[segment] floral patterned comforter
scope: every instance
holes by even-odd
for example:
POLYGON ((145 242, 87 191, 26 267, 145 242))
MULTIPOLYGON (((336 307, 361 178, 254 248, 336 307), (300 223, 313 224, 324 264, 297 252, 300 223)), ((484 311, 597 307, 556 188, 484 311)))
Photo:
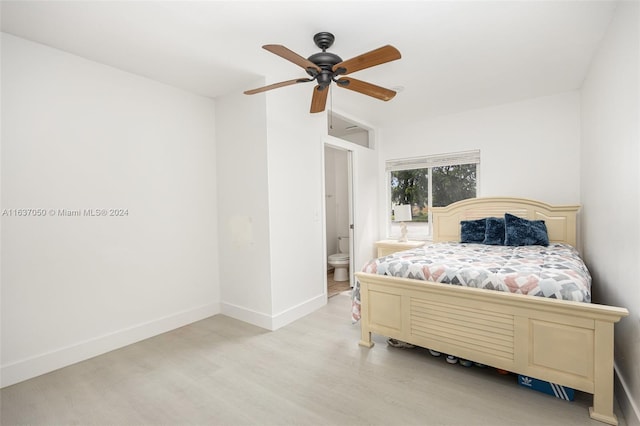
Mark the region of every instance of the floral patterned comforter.
MULTIPOLYGON (((458 285, 544 297, 583 302, 591 302, 591 275, 576 249, 567 244, 553 243, 548 246, 522 246, 518 247, 448 242, 430 244, 418 249, 399 252, 372 260, 363 267, 363 272, 422 280, 446 284, 458 285)), ((353 290, 352 319, 357 322, 360 318, 360 299, 359 284, 357 281, 353 290)))

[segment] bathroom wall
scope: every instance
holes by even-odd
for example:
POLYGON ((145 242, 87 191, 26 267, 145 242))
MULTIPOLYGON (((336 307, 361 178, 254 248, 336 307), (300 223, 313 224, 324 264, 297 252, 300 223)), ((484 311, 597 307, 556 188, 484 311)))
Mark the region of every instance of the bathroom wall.
POLYGON ((348 175, 347 151, 346 151, 325 146, 325 201, 326 223, 327 256, 338 252, 337 241, 337 236, 349 236, 348 175))

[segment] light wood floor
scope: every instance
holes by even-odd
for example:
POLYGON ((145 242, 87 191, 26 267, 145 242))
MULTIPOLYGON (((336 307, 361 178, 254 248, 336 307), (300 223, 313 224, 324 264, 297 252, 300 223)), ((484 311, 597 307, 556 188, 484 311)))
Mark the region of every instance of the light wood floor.
POLYGON ((343 293, 330 299, 327 306, 275 332, 271 332, 222 316, 216 316, 136 344, 1 390, 1 425, 364 425, 603 425, 588 418, 589 396, 580 392, 575 402, 567 402, 518 386, 514 376, 500 376, 490 369, 470 368, 447 364, 444 359, 431 357, 425 349, 398 349, 387 346, 383 337, 375 336, 376 346, 370 349, 358 347, 359 327, 350 323, 350 298, 343 293))

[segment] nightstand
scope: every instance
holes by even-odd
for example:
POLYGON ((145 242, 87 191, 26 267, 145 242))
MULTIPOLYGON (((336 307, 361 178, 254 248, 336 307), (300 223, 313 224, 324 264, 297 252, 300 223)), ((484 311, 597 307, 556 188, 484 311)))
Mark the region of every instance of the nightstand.
POLYGON ((382 257, 397 252, 421 247, 425 245, 426 241, 410 241, 402 242, 395 240, 383 240, 375 242, 375 245, 377 249, 377 256, 382 257))

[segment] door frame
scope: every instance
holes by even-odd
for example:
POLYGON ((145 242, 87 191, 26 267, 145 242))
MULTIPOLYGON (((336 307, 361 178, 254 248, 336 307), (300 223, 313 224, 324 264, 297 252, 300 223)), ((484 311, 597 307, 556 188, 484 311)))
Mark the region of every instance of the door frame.
MULTIPOLYGON (((350 257, 349 274, 351 287, 355 286, 355 265, 375 257, 374 243, 380 232, 380 226, 378 220, 378 211, 380 207, 378 202, 380 189, 379 184, 378 131, 374 126, 348 114, 335 110, 329 110, 327 114, 327 131, 322 141, 322 197, 321 204, 324 213, 322 217, 323 245, 323 258, 325 271, 327 266, 327 251, 325 167, 324 147, 347 151, 349 168, 348 174, 349 208, 349 221, 352 226, 349 230, 350 242, 350 257), (344 139, 329 135, 329 127, 336 116, 368 131, 368 147, 344 139), (362 179, 368 175, 372 179, 367 181, 367 188, 362 187, 362 179), (370 192, 371 184, 375 189, 370 192), (362 199, 364 193, 367 198, 362 199), (372 175, 372 166, 375 171, 372 175), (357 222, 364 219, 362 223, 357 222)), ((327 294, 326 272, 324 276, 325 294, 327 294)))
MULTIPOLYGON (((354 284, 354 243, 355 229, 356 225, 354 221, 355 198, 353 181, 354 177, 354 160, 355 152, 347 146, 349 142, 328 135, 323 145, 322 177, 323 191, 323 209, 324 213, 323 218, 324 264, 328 266, 327 244, 326 196, 325 176, 326 158, 324 155, 324 148, 328 148, 346 152, 347 156, 347 184, 348 214, 349 258, 349 283, 352 288, 354 284)), ((326 286, 326 275, 325 277, 325 288, 326 286)))

